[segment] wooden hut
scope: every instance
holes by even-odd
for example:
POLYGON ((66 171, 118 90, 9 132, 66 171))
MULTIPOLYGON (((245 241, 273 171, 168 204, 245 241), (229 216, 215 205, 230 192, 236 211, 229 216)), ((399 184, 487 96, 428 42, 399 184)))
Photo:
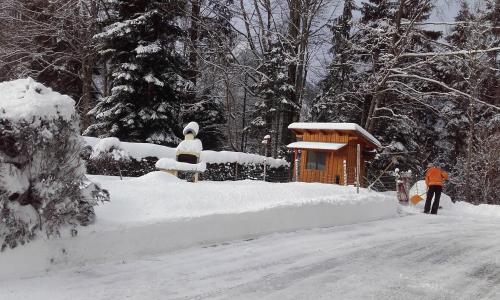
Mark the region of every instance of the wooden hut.
POLYGON ((294 176, 298 181, 307 182, 335 183, 349 185, 356 184, 357 158, 358 144, 360 152, 360 185, 365 186, 365 162, 374 157, 374 150, 381 146, 380 142, 360 126, 354 123, 292 123, 288 127, 296 136, 297 141, 288 145, 289 148, 294 150, 295 161, 294 176))

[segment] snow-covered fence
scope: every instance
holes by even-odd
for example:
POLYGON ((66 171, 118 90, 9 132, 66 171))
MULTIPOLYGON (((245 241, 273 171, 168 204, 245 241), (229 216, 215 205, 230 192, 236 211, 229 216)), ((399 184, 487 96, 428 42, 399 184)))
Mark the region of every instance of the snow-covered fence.
MULTIPOLYGON (((116 142, 115 138, 108 138, 102 139, 91 137, 84 137, 87 147, 87 151, 84 157, 87 161, 87 170, 88 174, 111 175, 119 175, 135 177, 144 175, 155 170, 155 163, 161 158, 176 159, 176 148, 153 144, 143 143, 116 142)), ((206 163, 206 171, 201 176, 202 180, 211 180, 216 181, 250 179, 262 179, 263 165, 265 160, 267 166, 267 181, 280 182, 289 181, 289 171, 290 165, 285 159, 276 159, 254 154, 228 151, 216 151, 206 150, 201 152, 201 161, 206 163)))

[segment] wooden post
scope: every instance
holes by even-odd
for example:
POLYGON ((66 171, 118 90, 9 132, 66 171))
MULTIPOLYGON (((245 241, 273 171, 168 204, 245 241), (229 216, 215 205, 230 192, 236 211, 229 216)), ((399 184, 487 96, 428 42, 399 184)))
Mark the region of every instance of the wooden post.
POLYGON ((359 193, 360 181, 360 144, 357 144, 357 152, 356 169, 356 179, 357 193, 359 193))
POLYGON ((295 182, 298 182, 299 180, 299 162, 298 151, 296 148, 294 151, 294 176, 295 182))
POLYGON ((343 160, 343 170, 344 182, 344 186, 347 186, 348 182, 347 184, 347 161, 345 160, 343 160))

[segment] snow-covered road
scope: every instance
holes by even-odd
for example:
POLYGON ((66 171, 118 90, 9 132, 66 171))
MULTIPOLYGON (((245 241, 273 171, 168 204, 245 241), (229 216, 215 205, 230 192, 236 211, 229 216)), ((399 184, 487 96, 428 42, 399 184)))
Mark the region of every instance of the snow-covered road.
POLYGON ((418 215, 353 225, 268 235, 257 239, 194 248, 129 262, 84 267, 48 273, 42 277, 7 280, 0 282, 0 299, 52 299, 107 299, 331 299, 500 299, 500 223, 498 218, 443 216, 418 215))

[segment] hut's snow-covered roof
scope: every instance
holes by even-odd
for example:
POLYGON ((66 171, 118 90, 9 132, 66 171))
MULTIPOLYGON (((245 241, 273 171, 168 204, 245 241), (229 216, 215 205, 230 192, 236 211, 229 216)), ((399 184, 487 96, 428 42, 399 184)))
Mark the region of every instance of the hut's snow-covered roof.
POLYGON ((347 145, 346 143, 338 143, 316 142, 309 142, 301 141, 299 142, 295 142, 288 145, 287 147, 291 149, 309 149, 328 150, 332 150, 330 151, 338 150, 347 145))
POLYGON ((357 132, 367 140, 372 143, 378 147, 381 147, 381 143, 372 135, 367 131, 359 125, 355 123, 312 123, 300 122, 296 122, 289 125, 288 128, 291 130, 323 130, 327 131, 329 130, 334 131, 332 130, 343 131, 353 131, 357 132))

